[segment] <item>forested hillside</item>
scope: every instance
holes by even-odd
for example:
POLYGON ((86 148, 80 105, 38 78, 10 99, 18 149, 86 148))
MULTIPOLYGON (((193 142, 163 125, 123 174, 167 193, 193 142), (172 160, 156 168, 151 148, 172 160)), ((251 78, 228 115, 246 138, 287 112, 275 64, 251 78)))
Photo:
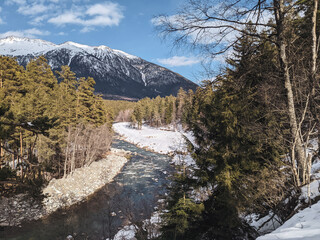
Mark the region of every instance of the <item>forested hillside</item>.
MULTIPOLYGON (((63 66, 57 74, 60 79, 60 84, 44 57, 40 57, 33 60, 24 68, 17 63, 15 59, 7 57, 0 57, 0 141, 1 145, 0 164, 0 173, 1 181, 9 180, 18 185, 24 183, 26 187, 40 185, 53 177, 61 177, 73 172, 76 168, 89 165, 94 161, 101 158, 109 149, 111 141, 111 115, 107 112, 104 100, 99 96, 93 94, 95 82, 92 78, 81 78, 77 80, 74 74, 68 66, 63 66)), ((6 183, 2 182, 2 191, 6 190, 6 183)))

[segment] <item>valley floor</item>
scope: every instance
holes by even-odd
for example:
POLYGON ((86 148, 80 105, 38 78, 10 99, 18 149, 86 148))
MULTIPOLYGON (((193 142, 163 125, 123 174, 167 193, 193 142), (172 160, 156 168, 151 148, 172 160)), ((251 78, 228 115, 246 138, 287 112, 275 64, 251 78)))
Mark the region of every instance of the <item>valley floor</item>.
MULTIPOLYGON (((192 134, 181 131, 169 131, 166 129, 158 129, 143 125, 141 130, 130 127, 130 123, 117 123, 113 125, 114 130, 125 140, 134 144, 142 148, 165 154, 172 154, 176 151, 186 151, 184 136, 188 138, 192 142, 194 142, 192 134)), ((272 232, 258 238, 257 240, 272 240, 276 239, 299 240, 320 240, 320 201, 310 207, 300 211, 278 228, 272 232)), ((316 180, 311 183, 311 198, 314 198, 320 195, 319 188, 319 182, 316 180)), ((318 174, 320 163, 318 162, 313 165, 313 172, 314 177, 318 177, 318 174)), ((134 229, 126 229, 126 231, 122 230, 129 239, 134 229)), ((305 186, 301 191, 305 194, 307 190, 305 186)), ((195 164, 191 158, 191 164, 195 164)), ((303 194, 302 198, 307 197, 303 194)))

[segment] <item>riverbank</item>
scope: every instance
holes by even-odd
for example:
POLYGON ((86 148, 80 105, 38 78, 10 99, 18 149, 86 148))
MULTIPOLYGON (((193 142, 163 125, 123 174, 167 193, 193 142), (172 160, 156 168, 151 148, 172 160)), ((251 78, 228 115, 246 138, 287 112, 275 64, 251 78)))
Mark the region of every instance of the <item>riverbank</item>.
MULTIPOLYGON (((119 134, 121 139, 131 143, 141 148, 154 152, 171 156, 171 160, 170 163, 174 165, 184 165, 190 167, 195 167, 196 163, 187 151, 187 139, 194 145, 196 145, 194 137, 191 132, 184 132, 180 126, 176 129, 164 128, 154 128, 147 125, 142 125, 141 129, 132 128, 129 122, 122 122, 113 124, 113 128, 116 133, 119 134)), ((153 212, 151 217, 142 221, 141 222, 143 231, 146 231, 149 239, 160 236, 161 218, 162 211, 158 211, 160 204, 163 205, 164 199, 160 199, 158 202, 157 211, 153 212)), ((139 229, 138 225, 132 224, 124 226, 114 237, 114 240, 119 240, 124 239, 129 240, 133 240, 137 239, 137 232, 139 229)), ((162 205, 160 209, 165 209, 162 205)), ((198 191, 194 190, 196 195, 198 191)), ((196 198, 200 200, 200 197, 196 198)))
POLYGON ((36 220, 45 217, 59 209, 67 208, 75 204, 83 201, 108 183, 112 181, 114 177, 118 174, 124 165, 128 160, 128 156, 130 152, 119 149, 111 149, 110 154, 104 159, 94 162, 90 165, 82 168, 76 169, 74 173, 62 179, 53 179, 43 190, 43 194, 46 196, 42 202, 37 201, 24 194, 17 195, 11 198, 2 197, 0 200, 0 226, 17 226, 26 221, 36 220))
POLYGON ((156 153, 165 154, 169 155, 173 157, 171 162, 175 165, 195 166, 195 162, 192 158, 188 153, 186 139, 196 146, 194 137, 191 132, 186 132, 181 129, 172 130, 164 128, 155 128, 145 125, 142 126, 141 129, 131 128, 129 122, 121 122, 113 124, 113 128, 116 133, 119 134, 121 139, 129 142, 139 147, 156 153))
POLYGON ((190 132, 185 132, 180 129, 172 130, 164 128, 155 128, 145 125, 142 126, 141 129, 131 128, 129 122, 121 122, 113 124, 113 130, 120 135, 122 139, 136 145, 141 148, 144 148, 148 150, 163 154, 171 154, 177 151, 183 152, 187 151, 185 137, 194 144, 194 138, 190 132))

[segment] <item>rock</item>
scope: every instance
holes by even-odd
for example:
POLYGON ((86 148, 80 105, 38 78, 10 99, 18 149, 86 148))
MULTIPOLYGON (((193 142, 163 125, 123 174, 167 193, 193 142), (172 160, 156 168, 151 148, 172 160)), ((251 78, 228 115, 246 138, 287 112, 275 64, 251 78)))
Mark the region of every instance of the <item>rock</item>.
POLYGON ((114 212, 113 212, 109 215, 114 216, 118 215, 114 212))
MULTIPOLYGON (((0 226, 19 226, 21 222, 35 220, 48 215, 59 209, 68 207, 72 205, 85 200, 90 195, 113 180, 113 179, 128 160, 127 156, 131 153, 122 149, 116 149, 112 148, 110 154, 105 159, 95 162, 88 166, 75 170, 73 174, 61 179, 52 179, 49 183, 46 188, 43 189, 43 193, 46 197, 41 204, 34 204, 34 200, 28 197, 24 194, 20 194, 10 198, 0 197, 0 226)), ((74 239, 70 234, 66 239, 74 239)))
POLYGON ((52 181, 50 183, 43 191, 43 193, 48 195, 47 199, 44 200, 43 203, 48 214, 62 207, 68 207, 74 204, 85 200, 88 195, 90 195, 111 181, 121 169, 127 161, 127 157, 130 152, 120 149, 111 148, 111 153, 105 159, 95 162, 88 166, 75 170, 72 175, 69 175, 65 178, 52 181))

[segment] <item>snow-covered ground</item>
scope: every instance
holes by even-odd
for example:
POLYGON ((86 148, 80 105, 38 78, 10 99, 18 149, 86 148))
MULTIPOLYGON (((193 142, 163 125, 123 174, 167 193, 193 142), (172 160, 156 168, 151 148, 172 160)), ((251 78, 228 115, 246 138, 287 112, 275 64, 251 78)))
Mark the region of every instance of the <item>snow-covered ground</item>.
MULTIPOLYGON (((260 233, 264 230, 272 229, 274 223, 277 228, 274 231, 261 237, 257 238, 257 240, 273 240, 277 239, 298 240, 320 240, 320 201, 311 206, 300 211, 282 225, 278 227, 279 222, 275 221, 272 221, 263 228, 265 229, 260 229, 260 233)), ((314 170, 312 176, 315 180, 310 183, 310 196, 311 200, 313 200, 320 195, 319 187, 320 187, 319 183, 320 173, 316 173, 314 170)), ((304 185, 306 186, 301 187, 301 191, 300 202, 308 202, 308 185, 304 185)), ((253 226, 257 225, 256 229, 264 222, 268 219, 268 215, 267 217, 256 222, 254 221, 249 225, 253 226)), ((320 162, 315 162, 312 169, 318 168, 320 162)), ((302 205, 299 204, 296 208, 296 209, 302 205)))
POLYGON ((169 154, 178 151, 186 152, 186 146, 184 136, 188 138, 192 142, 194 142, 192 135, 190 133, 186 133, 182 131, 171 131, 163 129, 154 128, 144 125, 143 125, 141 130, 130 127, 130 123, 126 122, 120 122, 113 125, 114 130, 124 138, 127 141, 132 143, 138 146, 138 147, 145 148, 152 151, 164 154, 169 154))
MULTIPOLYGON (((154 212, 150 218, 143 221, 143 225, 142 226, 143 230, 147 232, 147 239, 153 239, 159 236, 160 236, 160 230, 161 217, 159 212, 154 212)), ((138 227, 134 225, 127 225, 117 232, 113 239, 114 240, 137 240, 136 235, 138 227)), ((108 237, 106 240, 110 240, 108 237)))
POLYGON ((271 233, 257 238, 257 240, 274 240, 278 239, 297 240, 320 240, 320 201, 310 207, 303 210, 295 215, 281 226, 271 233))
MULTIPOLYGON (((141 130, 131 128, 129 123, 117 123, 113 125, 115 131, 122 136, 122 138, 140 147, 145 148, 160 153, 167 154, 174 153, 177 151, 186 152, 186 146, 184 137, 187 137, 194 145, 194 140, 191 133, 186 133, 181 130, 177 131, 170 131, 163 129, 158 129, 143 125, 141 130)), ((270 233, 260 237, 256 240, 270 240, 277 239, 300 240, 320 240, 320 202, 311 206, 311 208, 307 208, 299 212, 281 226, 278 221, 270 221, 270 223, 264 226, 264 230, 260 229, 260 232, 270 231, 272 227, 277 229, 270 233)), ((194 160, 188 155, 182 155, 178 154, 173 157, 173 163, 177 165, 185 164, 188 165, 194 165, 194 160)), ((311 200, 320 195, 318 180, 314 180, 310 185, 311 200)), ((312 171, 314 179, 319 179, 320 161, 316 161, 312 167, 312 171)), ((134 231, 131 225, 119 232, 119 236, 122 235, 134 236, 134 231)), ((251 225, 256 225, 257 229, 266 219, 257 220, 253 217, 251 221, 251 225)), ((301 201, 307 201, 307 186, 302 187, 301 201)))

